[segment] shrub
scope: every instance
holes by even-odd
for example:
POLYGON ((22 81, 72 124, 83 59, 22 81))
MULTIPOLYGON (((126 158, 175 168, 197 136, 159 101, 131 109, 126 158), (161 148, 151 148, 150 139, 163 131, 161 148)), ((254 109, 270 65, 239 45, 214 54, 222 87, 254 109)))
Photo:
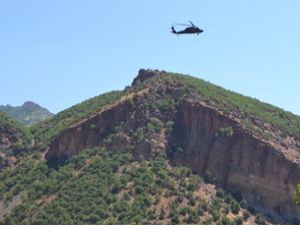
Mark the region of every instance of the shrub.
POLYGON ((231 209, 232 213, 237 215, 238 214, 239 214, 240 209, 240 205, 235 201, 231 204, 231 209))
POLYGON ((217 137, 221 136, 222 137, 229 137, 233 136, 234 132, 232 127, 230 126, 228 127, 223 127, 219 128, 219 129, 216 135, 217 137))
POLYGON ((240 202, 240 205, 243 209, 247 209, 248 208, 248 204, 246 200, 244 199, 240 202))
POLYGON ((246 221, 250 218, 250 216, 249 212, 245 211, 243 214, 243 218, 245 222, 246 221))
POLYGON ((259 225, 266 225, 267 224, 265 219, 262 215, 258 214, 255 219, 255 222, 259 225))

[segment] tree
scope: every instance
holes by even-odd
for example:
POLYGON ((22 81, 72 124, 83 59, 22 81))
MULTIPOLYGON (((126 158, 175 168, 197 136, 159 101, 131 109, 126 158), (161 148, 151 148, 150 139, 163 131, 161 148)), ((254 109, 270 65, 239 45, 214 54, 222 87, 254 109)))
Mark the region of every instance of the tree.
POLYGON ((255 222, 259 225, 266 225, 267 224, 264 217, 262 215, 258 214, 255 219, 255 222))
POLYGON ((294 195, 294 200, 297 205, 300 205, 300 185, 299 183, 296 187, 296 191, 294 195))
POLYGON ((232 213, 236 215, 239 214, 240 208, 239 204, 235 201, 231 204, 230 208, 231 206, 231 209, 232 213))

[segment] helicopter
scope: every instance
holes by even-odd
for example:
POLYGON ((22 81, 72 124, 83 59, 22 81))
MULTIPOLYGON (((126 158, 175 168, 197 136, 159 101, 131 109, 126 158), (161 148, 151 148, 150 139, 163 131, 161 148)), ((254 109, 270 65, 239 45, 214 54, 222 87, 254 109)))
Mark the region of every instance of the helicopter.
POLYGON ((203 32, 203 30, 196 26, 190 21, 188 22, 191 24, 177 24, 175 25, 186 26, 186 28, 184 30, 178 31, 175 30, 174 26, 171 27, 171 33, 179 35, 182 34, 196 34, 198 35, 203 32))

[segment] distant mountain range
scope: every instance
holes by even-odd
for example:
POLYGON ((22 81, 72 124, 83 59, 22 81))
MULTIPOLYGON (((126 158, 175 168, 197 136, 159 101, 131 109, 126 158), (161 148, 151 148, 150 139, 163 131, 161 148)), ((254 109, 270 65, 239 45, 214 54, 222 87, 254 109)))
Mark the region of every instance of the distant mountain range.
POLYGON ((6 112, 8 114, 17 120, 25 125, 31 125, 35 123, 39 122, 51 117, 53 114, 46 109, 35 103, 30 101, 26 101, 22 106, 16 106, 16 107, 9 105, 3 106, 5 105, 0 105, 0 111, 6 112))

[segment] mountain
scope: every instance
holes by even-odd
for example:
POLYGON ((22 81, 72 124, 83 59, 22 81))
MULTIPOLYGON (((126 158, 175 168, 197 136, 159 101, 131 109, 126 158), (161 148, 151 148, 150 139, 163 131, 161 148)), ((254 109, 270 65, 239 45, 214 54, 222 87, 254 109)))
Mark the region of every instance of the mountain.
POLYGON ((266 220, 258 213, 255 217, 251 214, 245 201, 238 202, 230 193, 226 192, 212 184, 207 184, 198 176, 192 174, 191 170, 183 167, 170 167, 165 157, 158 156, 151 161, 136 161, 129 152, 110 152, 105 149, 94 148, 87 149, 71 159, 68 163, 63 165, 56 171, 48 171, 45 163, 28 158, 22 166, 26 168, 30 165, 37 163, 36 167, 30 171, 30 175, 26 174, 26 169, 20 169, 15 172, 19 180, 12 179, 10 184, 18 185, 20 190, 12 190, 18 194, 13 197, 9 194, 4 194, 9 191, 6 174, 1 176, 4 181, 0 193, 5 196, 7 207, 2 207, 0 214, 0 220, 5 213, 9 213, 12 207, 16 207, 10 217, 6 217, 0 224, 30 224, 34 225, 41 224, 197 224, 201 221, 205 224, 242 224, 245 220, 251 224, 267 224, 266 220), (32 187, 28 187, 33 180, 37 180, 32 187))
POLYGON ((27 101, 21 106, 16 106, 16 107, 8 105, 4 106, 0 106, 0 111, 6 112, 18 121, 24 124, 25 125, 31 125, 38 122, 42 121, 54 115, 48 111, 48 110, 33 102, 27 101))
POLYGON ((269 104, 229 91, 205 81, 189 76, 161 71, 141 69, 131 85, 122 91, 115 91, 89 99, 29 128, 35 142, 25 146, 27 151, 12 167, 8 166, 0 172, 1 181, 0 186, 0 224, 181 224, 300 224, 300 208, 292 201, 300 175, 300 117, 269 104))

